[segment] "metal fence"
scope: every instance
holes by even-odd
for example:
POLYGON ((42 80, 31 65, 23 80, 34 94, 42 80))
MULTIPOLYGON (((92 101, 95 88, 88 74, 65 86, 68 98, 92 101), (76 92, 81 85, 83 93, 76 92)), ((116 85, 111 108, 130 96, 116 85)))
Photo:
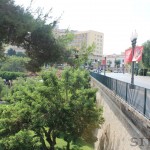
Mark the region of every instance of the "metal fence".
POLYGON ((150 119, 150 89, 148 89, 138 86, 135 85, 133 89, 131 88, 130 87, 131 84, 111 78, 106 76, 91 72, 91 76, 93 77, 104 85, 111 90, 116 94, 119 96, 131 106, 139 112, 149 119, 150 119))

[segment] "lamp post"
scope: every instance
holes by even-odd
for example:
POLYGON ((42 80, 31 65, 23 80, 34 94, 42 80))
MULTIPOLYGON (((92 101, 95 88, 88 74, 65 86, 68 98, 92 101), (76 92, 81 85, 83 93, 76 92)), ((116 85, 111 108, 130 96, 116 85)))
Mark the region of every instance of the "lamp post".
MULTIPOLYGON (((132 47, 132 58, 134 57, 134 51, 136 44, 137 38, 137 34, 135 30, 134 34, 133 32, 131 37, 132 47)), ((134 61, 132 60, 132 64, 131 73, 132 73, 131 78, 131 84, 130 88, 133 89, 134 89, 134 61)))
POLYGON ((106 56, 104 62, 105 62, 104 65, 104 77, 106 74, 106 56))
POLYGON ((136 71, 136 77, 138 74, 138 61, 136 61, 136 67, 135 65, 136 71))

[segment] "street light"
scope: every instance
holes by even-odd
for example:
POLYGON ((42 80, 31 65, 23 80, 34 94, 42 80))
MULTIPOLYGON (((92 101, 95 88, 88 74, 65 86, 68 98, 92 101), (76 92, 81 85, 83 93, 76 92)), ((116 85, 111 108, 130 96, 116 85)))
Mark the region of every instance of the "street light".
POLYGON ((104 65, 104 77, 106 74, 106 56, 104 62, 105 62, 104 65))
POLYGON ((138 61, 136 61, 136 67, 135 65, 136 71, 136 77, 138 74, 138 61))
MULTIPOLYGON (((137 34, 135 30, 134 34, 133 32, 131 37, 132 47, 132 59, 134 57, 134 51, 136 44, 137 38, 137 34)), ((132 72, 131 80, 131 84, 130 88, 133 89, 134 89, 134 61, 132 60, 132 65, 131 74, 132 72)))

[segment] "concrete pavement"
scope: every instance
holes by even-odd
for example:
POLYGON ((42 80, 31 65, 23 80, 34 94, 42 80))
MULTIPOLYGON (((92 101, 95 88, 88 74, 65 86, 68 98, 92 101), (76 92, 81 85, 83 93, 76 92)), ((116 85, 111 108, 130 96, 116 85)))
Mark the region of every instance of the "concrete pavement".
MULTIPOLYGON (((140 75, 136 76, 134 74, 134 84, 139 86, 142 87, 149 89, 150 89, 150 76, 138 76, 140 75)), ((106 71, 106 76, 116 79, 122 81, 129 83, 131 83, 131 74, 127 73, 122 74, 124 73, 107 73, 106 71)))

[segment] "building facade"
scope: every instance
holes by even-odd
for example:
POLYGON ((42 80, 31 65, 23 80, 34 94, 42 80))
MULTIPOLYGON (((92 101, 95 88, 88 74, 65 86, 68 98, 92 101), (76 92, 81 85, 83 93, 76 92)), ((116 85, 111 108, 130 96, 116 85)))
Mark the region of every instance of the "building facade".
POLYGON ((106 57, 106 63, 107 63, 107 66, 110 63, 110 67, 115 67, 115 61, 118 60, 120 61, 120 67, 122 67, 122 65, 124 65, 125 54, 124 53, 121 53, 121 54, 112 54, 112 55, 107 55, 105 56, 106 57), (111 63, 110 63, 111 62, 111 63))
MULTIPOLYGON (((70 43, 70 47, 77 48, 75 49, 80 50, 84 45, 85 47, 92 46, 94 44, 95 47, 92 53, 89 57, 89 59, 93 60, 97 60, 102 58, 103 52, 104 39, 104 35, 103 33, 91 30, 87 30, 89 31, 70 31, 74 34, 74 38, 72 42, 70 43)), ((66 30, 62 29, 57 29, 56 28, 55 33, 58 37, 59 34, 60 36, 63 35, 64 35, 66 30)))
POLYGON ((111 70, 115 70, 118 66, 118 68, 123 68, 125 66, 124 61, 125 57, 125 53, 124 52, 120 54, 117 54, 108 55, 104 56, 106 57, 106 63, 107 67, 111 69, 111 70), (117 67, 115 61, 119 61, 120 62, 117 67))
POLYGON ((78 48, 76 49, 81 49, 83 45, 84 46, 86 46, 87 47, 92 45, 93 43, 95 47, 93 52, 91 56, 90 55, 90 59, 94 59, 92 60, 96 59, 96 60, 101 58, 103 54, 103 48, 104 34, 100 32, 89 30, 87 31, 82 31, 82 32, 80 31, 74 32, 75 37, 73 41, 71 42, 71 46, 74 47, 78 48))

